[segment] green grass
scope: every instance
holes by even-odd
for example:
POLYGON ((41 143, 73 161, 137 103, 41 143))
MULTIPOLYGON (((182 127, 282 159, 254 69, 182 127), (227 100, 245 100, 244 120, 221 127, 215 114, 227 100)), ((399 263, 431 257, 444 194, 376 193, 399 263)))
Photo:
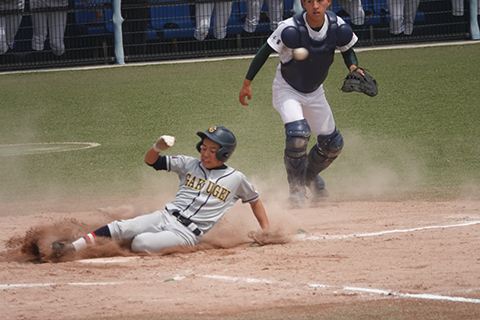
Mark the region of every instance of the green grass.
MULTIPOLYGON (((271 57, 253 82, 253 97, 248 108, 238 103, 238 93, 251 60, 247 59, 72 71, 44 72, 0 75, 2 98, 0 125, 0 144, 48 142, 98 142, 101 147, 77 151, 0 157, 0 202, 9 203, 18 201, 76 197, 93 198, 124 195, 155 194, 159 190, 149 187, 156 180, 177 181, 169 174, 157 175, 143 163, 144 154, 162 133, 177 137, 177 145, 166 153, 198 156, 195 147, 198 139, 195 133, 213 124, 224 124, 236 134, 239 145, 229 164, 251 177, 270 183, 286 183, 283 165, 284 131, 280 117, 271 105, 271 86, 278 61, 278 57, 271 57)), ((324 174, 330 190, 339 193, 348 189, 353 196, 356 190, 363 190, 363 196, 379 196, 381 190, 405 187, 421 192, 434 188, 448 191, 478 185, 480 180, 480 144, 479 77, 475 71, 480 62, 480 44, 460 46, 358 52, 359 64, 368 69, 379 83, 379 96, 372 98, 356 93, 344 94, 339 89, 347 71, 339 53, 324 86, 338 126, 344 136, 346 145, 341 155, 324 174)))

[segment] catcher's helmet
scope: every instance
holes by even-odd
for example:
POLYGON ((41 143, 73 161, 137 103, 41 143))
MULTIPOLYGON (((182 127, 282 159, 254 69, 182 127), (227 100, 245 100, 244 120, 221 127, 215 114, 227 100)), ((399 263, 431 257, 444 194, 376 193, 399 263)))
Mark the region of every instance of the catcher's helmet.
POLYGON ((218 125, 214 125, 209 128, 204 132, 197 132, 197 135, 203 139, 197 144, 197 150, 200 152, 202 144, 204 139, 207 138, 219 144, 221 148, 216 152, 216 158, 222 162, 226 162, 235 150, 236 146, 236 139, 234 135, 230 130, 225 127, 218 125))

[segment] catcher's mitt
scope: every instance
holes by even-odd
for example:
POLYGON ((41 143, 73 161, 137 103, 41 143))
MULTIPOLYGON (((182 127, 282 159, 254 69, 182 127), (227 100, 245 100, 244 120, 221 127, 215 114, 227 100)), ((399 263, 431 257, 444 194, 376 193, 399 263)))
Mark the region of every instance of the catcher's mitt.
POLYGON ((356 68, 347 75, 344 81, 343 85, 341 89, 344 92, 350 92, 355 91, 364 93, 369 96, 373 97, 378 94, 378 88, 376 80, 371 77, 364 69, 360 69, 364 71, 364 76, 355 71, 359 68, 356 68))

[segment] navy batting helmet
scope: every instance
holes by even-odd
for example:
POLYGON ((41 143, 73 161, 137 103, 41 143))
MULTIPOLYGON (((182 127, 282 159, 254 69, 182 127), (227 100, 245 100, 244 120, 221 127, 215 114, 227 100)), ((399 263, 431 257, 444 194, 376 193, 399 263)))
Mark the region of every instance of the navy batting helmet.
POLYGON ((197 150, 200 152, 202 144, 204 139, 207 138, 219 144, 220 148, 216 153, 216 158, 222 162, 226 162, 235 150, 236 146, 236 139, 234 135, 228 128, 218 125, 214 125, 209 128, 204 132, 197 132, 197 135, 203 139, 197 144, 197 150))

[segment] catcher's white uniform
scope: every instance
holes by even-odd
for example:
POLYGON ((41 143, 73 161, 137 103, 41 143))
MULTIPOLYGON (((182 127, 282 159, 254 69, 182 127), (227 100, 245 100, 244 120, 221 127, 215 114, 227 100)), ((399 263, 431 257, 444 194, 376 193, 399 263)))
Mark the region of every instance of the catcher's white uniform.
MULTIPOLYGON (((313 133, 317 136, 321 134, 329 134, 335 130, 335 123, 332 111, 326 99, 322 84, 316 91, 309 93, 303 93, 296 90, 286 82, 282 75, 281 69, 282 63, 286 63, 293 59, 292 49, 284 45, 281 35, 283 30, 287 27, 294 25, 293 19, 290 18, 281 22, 278 27, 268 39, 268 44, 278 53, 281 62, 278 66, 272 89, 273 101, 274 108, 278 111, 282 118, 284 124, 296 121, 303 119, 307 120, 313 133)), ((329 27, 329 20, 325 17, 325 22, 323 26, 319 31, 315 31, 306 24, 310 38, 320 41, 326 38, 329 27)), ((338 49, 342 52, 346 51, 354 46, 358 39, 354 33, 350 42, 345 46, 338 49)), ((346 24, 341 17, 337 17, 337 25, 346 24)))

